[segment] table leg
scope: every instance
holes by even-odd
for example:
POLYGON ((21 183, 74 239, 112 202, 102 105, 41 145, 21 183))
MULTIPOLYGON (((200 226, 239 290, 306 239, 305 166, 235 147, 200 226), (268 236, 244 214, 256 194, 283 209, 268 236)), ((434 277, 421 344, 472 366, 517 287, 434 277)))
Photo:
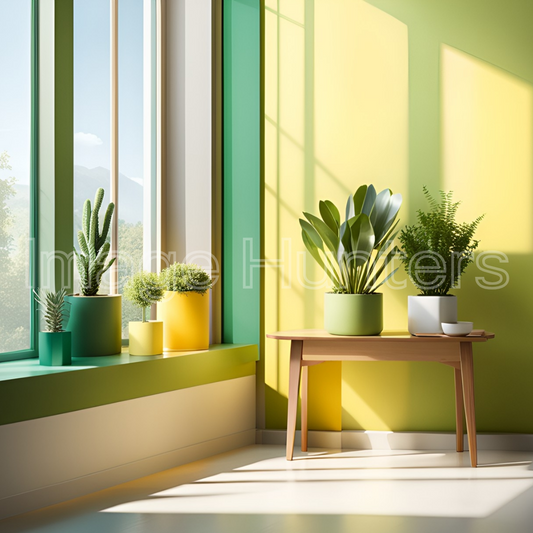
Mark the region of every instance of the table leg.
POLYGON ((301 450, 307 453, 308 447, 308 378, 309 366, 302 366, 301 385, 301 450))
POLYGON ((301 361, 303 341, 299 340, 292 340, 291 344, 290 360, 289 379, 288 404, 287 434, 286 449, 286 457, 288 461, 292 461, 293 457, 294 445, 296 428, 297 410, 299 391, 301 368, 301 361))
POLYGON ((460 368, 454 368, 455 376, 455 394, 456 416, 456 452, 464 452, 464 435, 463 431, 464 419, 464 406, 462 384, 462 374, 460 368))
POLYGON ((460 343, 461 368, 463 387, 463 392, 465 407, 468 440, 471 463, 471 467, 477 467, 477 442, 476 429, 474 387, 474 372, 473 365, 472 344, 467 342, 460 343))

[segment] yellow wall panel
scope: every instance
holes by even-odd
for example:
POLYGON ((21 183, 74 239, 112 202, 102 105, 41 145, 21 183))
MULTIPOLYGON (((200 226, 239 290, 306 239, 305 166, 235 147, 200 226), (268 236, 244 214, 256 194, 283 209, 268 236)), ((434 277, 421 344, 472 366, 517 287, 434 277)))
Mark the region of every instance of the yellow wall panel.
POLYGON ((524 253, 533 251, 533 218, 531 206, 533 187, 533 88, 529 83, 506 71, 449 46, 442 46, 442 83, 444 180, 445 188, 453 190, 457 198, 462 199, 461 216, 471 221, 483 213, 487 214, 477 233, 483 250, 495 250, 507 253, 524 253), (512 231, 502 218, 502 211, 512 210, 512 231))

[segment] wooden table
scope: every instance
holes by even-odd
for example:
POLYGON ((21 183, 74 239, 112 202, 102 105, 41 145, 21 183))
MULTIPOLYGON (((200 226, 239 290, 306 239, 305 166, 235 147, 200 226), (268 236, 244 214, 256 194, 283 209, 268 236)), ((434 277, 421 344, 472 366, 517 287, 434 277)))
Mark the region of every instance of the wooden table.
POLYGON ((474 393, 473 343, 481 343, 493 338, 495 334, 484 332, 477 336, 457 337, 435 336, 431 337, 413 336, 405 332, 384 332, 378 336, 342 336, 332 335, 322 330, 296 330, 268 334, 268 338, 291 341, 289 381, 287 434, 286 454, 287 460, 291 461, 293 456, 296 426, 298 396, 301 380, 301 443, 302 451, 307 451, 307 437, 308 367, 330 361, 427 361, 440 363, 454 368, 455 382, 456 426, 456 448, 458 452, 463 452, 463 415, 465 411, 470 456, 472 468, 477 466, 477 448, 474 393))

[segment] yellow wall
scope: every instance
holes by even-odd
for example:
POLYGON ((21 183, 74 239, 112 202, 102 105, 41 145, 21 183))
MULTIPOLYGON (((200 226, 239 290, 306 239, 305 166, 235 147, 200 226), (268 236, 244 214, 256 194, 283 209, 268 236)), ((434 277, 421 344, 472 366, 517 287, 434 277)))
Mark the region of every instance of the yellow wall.
MULTIPOLYGON (((388 187, 404 196, 400 224, 413 222, 415 210, 426 207, 421 192, 423 184, 433 191, 454 189, 456 198, 463 201, 458 217, 466 221, 487 213, 479 232, 482 250, 498 250, 509 255, 509 264, 490 263, 507 268, 510 283, 499 291, 481 290, 474 279, 484 274, 474 265, 469 268, 458 291, 460 320, 473 320, 476 326, 495 330, 499 339, 476 350, 478 421, 480 430, 533 431, 533 422, 512 414, 527 402, 529 415, 533 415, 533 394, 528 380, 533 374, 532 352, 524 332, 531 317, 533 289, 525 274, 533 266, 532 217, 533 38, 523 19, 533 20, 532 8, 526 0, 516 0, 504 5, 493 0, 432 2, 427 0, 268 0, 265 4, 265 191, 265 256, 270 265, 265 272, 264 309, 265 331, 323 327, 323 295, 330 286, 303 248, 298 221, 302 211, 318 212, 318 201, 327 198, 343 209, 347 196, 363 183, 373 183, 378 190, 388 187), (497 400, 493 391, 498 380, 515 390, 497 400), (502 29, 500 22, 505 15, 508 26, 502 29)), ((451 369, 428 363, 333 363, 310 368, 310 429, 447 430, 454 429, 453 376, 451 369)), ((266 428, 285 428, 288 378, 288 344, 267 339, 264 351, 266 428)), ((403 290, 385 289, 385 330, 407 329, 407 295, 416 293, 409 281, 403 290)), ((405 281, 403 272, 396 280, 405 281)))

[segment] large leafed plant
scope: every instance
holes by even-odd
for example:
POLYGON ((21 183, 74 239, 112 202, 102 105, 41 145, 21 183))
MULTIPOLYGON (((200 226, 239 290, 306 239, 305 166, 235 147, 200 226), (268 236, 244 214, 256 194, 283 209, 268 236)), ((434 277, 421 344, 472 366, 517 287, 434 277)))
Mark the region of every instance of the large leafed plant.
POLYGON ((402 247, 401 259, 410 278, 422 295, 431 296, 445 296, 454 287, 466 268, 473 260, 473 252, 478 247, 479 241, 474 239, 474 234, 484 215, 469 223, 458 223, 455 218, 460 202, 452 202, 453 192, 440 191, 440 203, 433 198, 425 186, 423 190, 430 207, 430 212, 417 211, 417 224, 404 227, 399 236, 402 247))
POLYGON ((319 202, 320 217, 304 212, 305 219, 300 219, 303 241, 308 251, 333 282, 333 293, 350 294, 372 294, 393 275, 396 269, 383 278, 386 267, 392 260, 398 250, 393 241, 397 234, 395 230, 398 223, 396 218, 402 202, 402 196, 386 189, 377 194, 373 185, 358 187, 355 194, 348 197, 345 212, 345 218, 342 222, 338 208, 329 200, 319 202))

